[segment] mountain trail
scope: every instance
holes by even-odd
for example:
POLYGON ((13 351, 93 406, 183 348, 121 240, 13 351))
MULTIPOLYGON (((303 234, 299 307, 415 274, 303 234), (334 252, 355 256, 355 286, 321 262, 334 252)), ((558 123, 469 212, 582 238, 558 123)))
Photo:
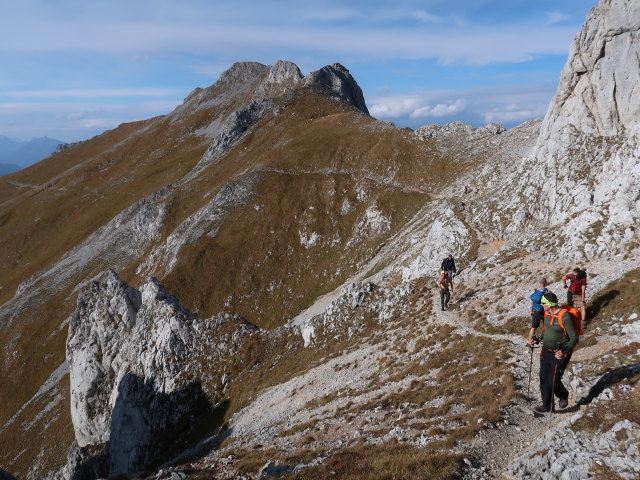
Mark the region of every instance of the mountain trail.
POLYGON ((511 460, 531 445, 532 441, 544 434, 548 427, 547 418, 540 415, 534 415, 532 408, 535 406, 539 390, 538 385, 539 355, 540 350, 536 348, 531 357, 531 351, 526 345, 526 340, 522 335, 506 334, 491 334, 477 331, 470 322, 454 311, 441 311, 434 301, 432 318, 439 323, 454 326, 457 333, 485 337, 504 342, 512 356, 507 360, 512 366, 512 371, 518 390, 522 395, 514 398, 513 403, 504 409, 502 421, 495 424, 488 424, 468 443, 459 448, 470 461, 473 467, 467 470, 464 478, 503 479, 502 472, 506 470, 511 460), (531 364, 531 381, 529 387, 529 368, 531 364), (524 396, 529 388, 529 400, 524 396))

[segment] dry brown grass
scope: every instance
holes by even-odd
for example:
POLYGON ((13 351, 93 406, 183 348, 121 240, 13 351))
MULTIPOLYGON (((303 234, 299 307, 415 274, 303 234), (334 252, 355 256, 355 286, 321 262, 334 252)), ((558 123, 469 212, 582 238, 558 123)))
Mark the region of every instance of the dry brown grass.
POLYGON ((432 426, 444 418, 448 421, 459 423, 460 427, 448 429, 446 438, 441 445, 451 448, 458 440, 471 438, 481 426, 477 421, 481 417, 488 422, 497 422, 501 417, 501 409, 508 405, 517 394, 515 384, 503 355, 499 353, 498 344, 486 338, 454 335, 445 327, 441 327, 423 347, 429 354, 428 360, 420 363, 412 362, 399 369, 394 365, 395 373, 381 379, 385 382, 397 382, 410 376, 416 377, 406 389, 381 396, 367 403, 354 406, 344 412, 356 414, 378 408, 392 412, 402 408, 407 404, 413 405, 412 409, 439 396, 445 396, 444 403, 439 407, 423 408, 413 412, 407 409, 406 426, 411 428, 413 420, 425 421, 432 426), (441 369, 433 379, 434 383, 427 385, 424 381, 434 369, 441 369), (448 411, 455 405, 464 405, 462 413, 453 414, 448 411), (433 351, 427 348, 434 345, 438 347, 433 351), (472 369, 474 374, 467 374, 472 369))
MULTIPOLYGON (((224 309, 237 312, 263 327, 279 326, 301 310, 307 307, 320 295, 337 287, 363 262, 374 253, 378 242, 383 238, 378 237, 347 245, 355 224, 364 214, 366 206, 355 201, 355 186, 349 176, 264 174, 258 186, 254 202, 238 209, 220 229, 215 237, 204 237, 182 249, 178 265, 163 281, 169 290, 173 292, 188 306, 204 317, 224 309), (320 244, 308 249, 299 242, 302 231, 309 235, 314 232, 320 235, 320 244), (355 205, 354 211, 347 215, 340 215, 340 207, 346 198, 355 205), (335 188, 338 193, 329 198, 323 191, 335 188), (331 243, 337 238, 341 249, 331 243), (207 274, 194 274, 194 268, 207 274), (340 274, 336 273, 336 265, 341 265, 340 274), (259 211, 253 208, 254 204, 262 206, 259 211)), ((420 196, 416 194, 405 194, 396 189, 384 188, 376 191, 377 202, 382 211, 393 212, 392 232, 400 228, 420 202, 420 196)), ((367 185, 373 190, 375 186, 366 180, 367 185)))
POLYGON ((408 480, 419 479, 446 480, 457 478, 457 474, 461 467, 461 458, 457 456, 427 452, 410 446, 395 444, 387 444, 378 446, 364 445, 343 450, 332 456, 320 466, 303 470, 298 474, 290 474, 283 478, 312 480, 330 478, 349 479, 378 480, 408 480))
POLYGON ((595 480, 623 480, 623 477, 619 476, 615 472, 605 465, 601 465, 594 463, 589 470, 590 476, 589 478, 595 480))
POLYGON ((488 321, 484 315, 478 315, 473 318, 475 318, 474 329, 484 333, 504 335, 511 334, 521 335, 526 338, 531 325, 531 319, 528 317, 522 317, 510 318, 504 321, 502 325, 495 325, 488 321))
MULTIPOLYGON (((221 161, 209 167, 194 182, 178 187, 174 183, 191 170, 207 147, 206 141, 192 133, 212 120, 217 112, 205 109, 187 114, 184 123, 171 123, 164 117, 123 125, 17 173, 4 177, 0 183, 0 271, 4 272, 0 288, 0 303, 12 297, 19 283, 46 268, 129 205, 172 183, 166 198, 169 208, 162 232, 163 238, 211 199, 223 185, 253 171, 278 169, 288 173, 262 172, 251 204, 233 210, 215 238, 204 235, 181 251, 176 269, 170 275, 161 268, 155 273, 178 298, 202 316, 224 309, 234 310, 264 327, 280 325, 319 296, 335 287, 378 249, 381 241, 398 230, 429 197, 421 191, 450 182, 462 169, 477 168, 472 158, 456 161, 456 169, 450 168, 453 160, 442 156, 431 142, 420 142, 403 129, 375 129, 375 121, 323 96, 287 97, 284 114, 264 119, 221 161), (364 211, 353 198, 360 187, 391 221, 390 233, 346 247, 354 223, 364 211), (338 234, 341 240, 332 246, 306 250, 300 244, 298 232, 304 226, 326 237, 338 234), (357 209, 345 216, 336 213, 343 199, 352 200, 357 209), (282 282, 269 291, 271 281, 282 282), (30 185, 21 187, 7 182, 19 182, 30 185), (258 212, 252 208, 256 203, 264 208, 258 212)), ((16 319, 10 330, 0 330, 0 344, 17 346, 13 355, 2 354, 0 378, 8 379, 0 393, 0 421, 7 419, 32 395, 64 357, 65 330, 49 336, 76 305, 71 289, 82 278, 78 278, 16 319)), ((298 352, 298 346, 275 342, 269 353, 244 352, 248 358, 234 365, 235 373, 242 372, 248 381, 230 387, 231 411, 246 403, 259 389, 298 373, 327 352, 310 350, 280 358, 281 352, 298 352)), ((1 460, 11 467, 17 454, 16 432, 0 434, 1 460)), ((134 259, 124 270, 124 278, 135 286, 143 280, 134 275, 135 266, 148 252, 132 252, 134 259)), ((93 259, 80 277, 91 276, 106 268, 101 259, 93 259)), ((39 442, 33 442, 24 456, 26 463, 35 457, 39 442)), ((71 439, 69 430, 60 431, 60 449, 71 439)))
POLYGON ((302 450, 292 453, 279 452, 275 450, 249 450, 232 452, 235 457, 233 467, 239 475, 256 475, 259 470, 268 460, 277 461, 282 465, 288 465, 292 467, 301 462, 307 463, 319 457, 329 457, 319 466, 305 468, 299 472, 287 474, 279 478, 291 480, 317 480, 331 478, 345 480, 349 479, 372 480, 447 480, 459 478, 458 474, 462 467, 462 460, 461 456, 420 449, 409 445, 394 443, 385 443, 380 445, 362 444, 336 451, 302 450))

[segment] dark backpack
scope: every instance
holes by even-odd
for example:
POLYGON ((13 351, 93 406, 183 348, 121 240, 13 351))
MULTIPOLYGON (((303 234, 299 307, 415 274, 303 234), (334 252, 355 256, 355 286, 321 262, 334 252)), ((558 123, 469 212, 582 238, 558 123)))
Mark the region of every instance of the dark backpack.
POLYGON ((587 277, 587 273, 586 270, 580 270, 576 276, 576 279, 579 280, 585 279, 587 277))

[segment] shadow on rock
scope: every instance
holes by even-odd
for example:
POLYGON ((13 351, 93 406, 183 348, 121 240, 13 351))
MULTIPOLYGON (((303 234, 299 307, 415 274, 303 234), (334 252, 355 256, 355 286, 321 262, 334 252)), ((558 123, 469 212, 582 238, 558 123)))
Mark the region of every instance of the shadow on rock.
POLYGON ((7 472, 4 470, 0 469, 0 480, 16 480, 16 479, 13 475, 8 472, 7 472))
POLYGON ((640 363, 634 363, 617 368, 606 373, 591 387, 587 396, 583 397, 578 400, 577 405, 585 405, 590 403, 608 387, 621 381, 632 377, 640 373, 640 363))
POLYGON ((477 289, 469 292, 465 295, 460 297, 457 302, 458 303, 463 303, 469 300, 480 291, 477 289))
POLYGON ((115 475, 151 469, 193 447, 222 424, 228 402, 216 408, 210 403, 203 390, 200 381, 194 381, 179 391, 168 393, 158 392, 154 381, 127 374, 119 384, 118 395, 112 414, 112 421, 109 442, 109 475, 115 475))
POLYGON ((587 308, 587 319, 592 319, 599 314, 602 309, 608 305, 614 299, 621 293, 619 290, 615 289, 609 291, 605 294, 597 296, 590 303, 587 308))

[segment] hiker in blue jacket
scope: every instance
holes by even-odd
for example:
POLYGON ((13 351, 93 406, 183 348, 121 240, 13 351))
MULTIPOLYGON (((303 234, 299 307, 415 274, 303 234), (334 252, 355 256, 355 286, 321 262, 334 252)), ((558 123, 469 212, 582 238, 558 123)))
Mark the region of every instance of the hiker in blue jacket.
POLYGON ((544 317, 544 310, 541 301, 544 294, 548 292, 547 285, 547 280, 543 277, 539 277, 537 280, 537 287, 530 296, 531 304, 531 327, 528 338, 531 345, 535 332, 540 325, 544 317))

